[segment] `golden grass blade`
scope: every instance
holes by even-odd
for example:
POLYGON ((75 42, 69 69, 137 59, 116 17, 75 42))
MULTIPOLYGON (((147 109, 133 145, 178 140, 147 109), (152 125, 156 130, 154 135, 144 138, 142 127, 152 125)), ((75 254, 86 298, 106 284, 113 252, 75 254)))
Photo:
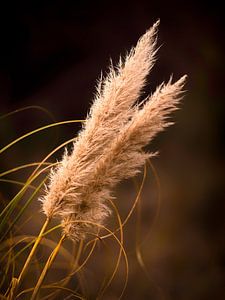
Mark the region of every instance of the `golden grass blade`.
POLYGON ((1 120, 8 117, 20 112, 27 110, 34 109, 39 110, 43 112, 49 116, 53 121, 55 121, 53 116, 52 113, 51 113, 45 108, 40 106, 34 105, 30 105, 32 106, 28 106, 18 109, 15 110, 0 116, 0 120, 1 120))
POLYGON ((1 154, 8 149, 14 145, 22 140, 23 140, 28 137, 33 135, 34 134, 50 128, 57 126, 66 124, 77 123, 84 122, 84 120, 71 120, 67 121, 63 121, 47 125, 34 130, 25 134, 14 140, 10 143, 1 149, 0 150, 0 154, 1 154))
MULTIPOLYGON (((80 241, 77 251, 75 253, 76 248, 76 244, 74 242, 73 247, 74 248, 72 252, 73 253, 75 254, 71 256, 73 256, 70 263, 71 267, 71 269, 73 269, 79 266, 79 260, 82 253, 83 247, 83 241, 84 240, 80 241)), ((69 274, 62 279, 56 283, 53 283, 52 286, 56 286, 54 285, 65 287, 69 282, 72 276, 70 276, 71 272, 70 270, 69 274)), ((59 289, 58 289, 49 294, 46 296, 41 298, 42 300, 53 299, 57 296, 60 291, 59 289)), ((82 280, 79 275, 78 273, 77 276, 79 283, 80 287, 82 284, 81 282, 82 280)))
MULTIPOLYGON (((122 253, 122 248, 120 247, 119 253, 115 267, 112 274, 105 285, 100 291, 99 293, 99 297, 102 298, 105 292, 112 282, 114 278, 119 267, 120 262, 122 253)), ((123 236, 123 227, 119 213, 119 212, 115 204, 110 200, 110 203, 116 213, 117 219, 119 224, 120 236, 120 245, 123 246, 124 239, 123 236)), ((126 288, 128 279, 128 269, 127 271, 124 286, 123 288, 120 296, 119 299, 121 299, 124 292, 126 288)))
MULTIPOLYGON (((0 172, 0 177, 3 177, 4 176, 18 171, 24 169, 31 167, 40 165, 40 162, 35 162, 33 163, 25 164, 14 168, 3 172, 1 174, 0 172)), ((45 162, 43 163, 41 164, 43 165, 49 165, 52 163, 45 162)))
POLYGON ((20 283, 23 278, 28 267, 35 252, 38 245, 39 245, 40 241, 41 240, 46 229, 50 221, 51 220, 47 218, 42 227, 36 239, 34 244, 28 257, 18 277, 18 284, 20 283))
POLYGON ((63 235, 60 240, 59 242, 49 257, 42 272, 34 289, 31 298, 31 300, 35 300, 37 296, 41 286, 49 269, 54 261, 62 244, 66 237, 67 236, 63 235))
POLYGON ((3 240, 8 233, 18 221, 20 219, 24 212, 31 203, 33 199, 39 191, 45 182, 47 178, 45 178, 35 189, 31 196, 28 199, 25 204, 21 207, 16 216, 3 235, 2 234, 1 240, 3 240))
MULTIPOLYGON (((20 200, 22 196, 23 196, 27 189, 34 180, 40 175, 48 169, 49 169, 51 165, 44 168, 33 176, 30 176, 27 181, 23 187, 16 195, 7 205, 2 211, 0 215, 0 218, 4 217, 1 222, 0 227, 1 230, 2 228, 10 215, 20 200)), ((52 165, 54 165, 53 163, 52 165)))
POLYGON ((6 179, 0 179, 0 183, 1 182, 7 183, 20 186, 24 187, 25 185, 29 188, 34 190, 37 188, 33 185, 27 185, 27 184, 26 182, 16 181, 18 180, 6 179))
MULTIPOLYGON (((142 180, 136 196, 132 206, 123 222, 122 223, 122 227, 124 227, 130 218, 132 214, 133 214, 139 200, 140 200, 141 194, 143 189, 147 174, 147 168, 145 164, 144 169, 142 180)), ((107 235, 101 236, 101 239, 109 238, 110 234, 105 234, 107 235)), ((115 233, 119 231, 120 230, 120 226, 113 231, 115 233)))
POLYGON ((11 286, 9 292, 9 297, 8 295, 9 300, 14 299, 14 297, 15 297, 20 284, 28 268, 31 261, 40 242, 42 238, 42 235, 47 227, 50 221, 48 218, 47 218, 40 231, 31 250, 21 271, 18 277, 19 278, 13 278, 11 284, 11 286))
MULTIPOLYGON (((56 285, 45 285, 40 288, 42 289, 58 289, 69 292, 72 295, 78 299, 85 300, 86 300, 86 299, 82 297, 82 296, 75 292, 71 289, 56 285)), ((21 297, 23 295, 31 292, 35 289, 34 288, 30 288, 25 290, 24 290, 17 295, 16 299, 21 297)), ((43 297, 45 298, 41 298, 41 300, 48 299, 50 298, 43 297)))

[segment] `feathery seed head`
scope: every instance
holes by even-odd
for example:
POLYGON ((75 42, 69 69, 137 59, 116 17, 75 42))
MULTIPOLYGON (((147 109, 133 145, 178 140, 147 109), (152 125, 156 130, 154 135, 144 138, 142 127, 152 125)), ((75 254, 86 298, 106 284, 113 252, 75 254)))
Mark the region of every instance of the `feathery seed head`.
POLYGON ((146 77, 154 64, 156 51, 156 37, 159 20, 141 37, 137 44, 126 57, 124 63, 121 59, 116 69, 111 68, 109 73, 104 80, 101 79, 97 89, 97 93, 85 123, 74 144, 70 154, 66 151, 61 161, 51 173, 45 195, 41 199, 44 213, 49 217, 58 216, 61 220, 64 231, 68 237, 75 240, 84 239, 88 233, 97 233, 97 227, 93 224, 102 224, 110 213, 108 202, 113 199, 111 191, 117 183, 124 179, 136 175, 147 159, 154 154, 144 152, 143 147, 147 145, 156 134, 171 124, 168 120, 169 114, 176 109, 182 95, 182 91, 186 77, 185 76, 173 84, 172 79, 166 84, 161 84, 156 90, 145 102, 142 107, 135 103, 139 98, 146 81, 146 77))

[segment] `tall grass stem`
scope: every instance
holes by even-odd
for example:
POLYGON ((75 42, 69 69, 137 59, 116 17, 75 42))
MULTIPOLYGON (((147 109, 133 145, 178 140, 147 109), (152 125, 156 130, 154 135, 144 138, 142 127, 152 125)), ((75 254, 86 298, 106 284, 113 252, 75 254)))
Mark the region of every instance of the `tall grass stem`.
POLYGON ((66 237, 67 236, 63 235, 60 240, 59 242, 50 255, 47 261, 43 270, 33 291, 33 293, 31 297, 31 300, 35 300, 37 296, 41 286, 44 280, 46 275, 47 275, 47 272, 51 266, 55 259, 60 249, 62 243, 66 237))

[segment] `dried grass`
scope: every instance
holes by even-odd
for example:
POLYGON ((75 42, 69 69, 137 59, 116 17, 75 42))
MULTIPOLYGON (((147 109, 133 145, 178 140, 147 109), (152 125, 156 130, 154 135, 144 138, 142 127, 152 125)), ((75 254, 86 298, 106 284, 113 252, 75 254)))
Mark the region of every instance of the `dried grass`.
POLYGON ((161 84, 152 96, 148 97, 142 107, 136 103, 146 82, 146 77, 154 64, 156 51, 156 35, 159 21, 140 38, 137 44, 126 57, 124 62, 120 61, 116 69, 111 68, 107 77, 99 83, 97 94, 83 128, 77 138, 70 153, 66 150, 64 155, 57 167, 52 170, 46 193, 41 199, 44 212, 48 218, 57 217, 61 219, 64 233, 70 238, 77 240, 84 239, 87 233, 92 233, 95 229, 92 223, 103 224, 110 211, 108 203, 112 198, 112 190, 121 180, 135 176, 146 161, 152 154, 144 151, 143 147, 147 145, 157 133, 172 124, 167 119, 169 114, 176 109, 181 97, 186 75, 172 85, 171 80, 166 84, 161 84))

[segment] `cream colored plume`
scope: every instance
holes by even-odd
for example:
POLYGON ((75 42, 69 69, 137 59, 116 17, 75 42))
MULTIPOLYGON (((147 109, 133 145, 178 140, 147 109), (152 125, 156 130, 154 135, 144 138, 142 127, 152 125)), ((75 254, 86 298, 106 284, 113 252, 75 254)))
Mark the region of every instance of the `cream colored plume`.
POLYGON ((175 83, 162 84, 156 91, 142 106, 135 104, 145 84, 146 77, 155 62, 157 22, 153 27, 144 34, 126 58, 124 63, 120 62, 117 71, 111 69, 110 73, 101 84, 84 126, 77 139, 70 154, 66 151, 62 160, 57 168, 52 170, 46 193, 42 199, 44 212, 49 217, 60 216, 64 231, 69 237, 76 240, 83 239, 89 233, 93 233, 96 228, 93 224, 102 224, 110 213, 109 202, 112 198, 111 191, 117 183, 126 178, 134 176, 152 154, 144 152, 143 147, 147 145, 152 138, 170 124, 167 119, 168 115, 176 108, 181 97, 185 76, 175 83))
POLYGON ((108 151, 109 144, 117 135, 119 131, 132 115, 133 110, 132 106, 139 96, 144 85, 148 74, 155 60, 156 46, 156 35, 159 22, 158 20, 140 39, 135 48, 133 48, 127 56, 123 64, 121 59, 116 71, 111 68, 110 72, 104 81, 99 83, 96 97, 92 106, 89 114, 82 130, 79 134, 77 140, 74 145, 71 157, 66 152, 57 170, 53 170, 50 178, 49 191, 43 199, 43 207, 44 211, 47 216, 64 214, 65 208, 64 201, 60 200, 66 196, 70 196, 71 184, 73 176, 79 176, 80 180, 86 177, 86 172, 87 168, 91 172, 90 168, 95 168, 95 162, 104 151, 108 151))

